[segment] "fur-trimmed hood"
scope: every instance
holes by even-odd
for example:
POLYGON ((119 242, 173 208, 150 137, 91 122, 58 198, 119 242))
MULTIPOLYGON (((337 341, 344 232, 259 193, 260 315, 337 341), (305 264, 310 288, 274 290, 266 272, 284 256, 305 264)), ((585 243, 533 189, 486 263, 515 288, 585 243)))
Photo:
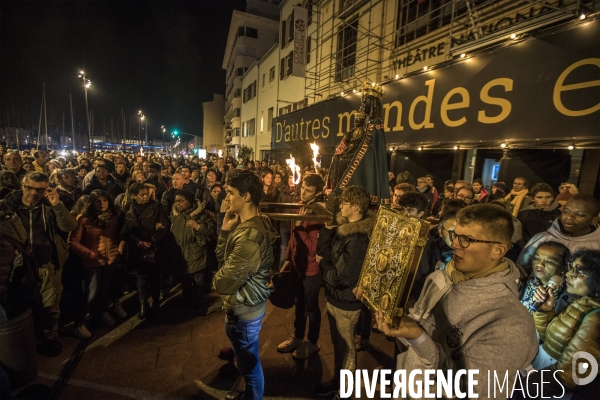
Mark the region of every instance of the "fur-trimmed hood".
POLYGON ((349 222, 347 218, 343 217, 339 211, 336 215, 336 222, 339 226, 337 230, 337 234, 344 237, 353 234, 358 233, 362 233, 366 234, 370 237, 374 226, 376 222, 377 214, 369 209, 361 220, 351 223, 349 222))
MULTIPOLYGON (((203 202, 199 200, 196 200, 196 204, 195 208, 185 211, 185 213, 189 213, 191 218, 193 218, 196 216, 200 215, 204 210, 207 204, 207 200, 203 202)), ((172 215, 176 216, 180 214, 180 213, 177 209, 175 203, 172 208, 172 215)))

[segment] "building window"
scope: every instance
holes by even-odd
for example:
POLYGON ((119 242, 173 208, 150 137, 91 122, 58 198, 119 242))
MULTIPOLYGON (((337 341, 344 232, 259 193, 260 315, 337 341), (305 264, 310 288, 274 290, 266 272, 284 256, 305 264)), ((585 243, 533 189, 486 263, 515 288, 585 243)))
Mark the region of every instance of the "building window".
POLYGON ((272 107, 268 109, 267 128, 267 132, 271 132, 272 130, 273 114, 274 108, 272 107))
POLYGON ((280 61, 280 80, 283 80, 285 76, 285 75, 286 67, 285 69, 286 63, 285 58, 282 58, 280 61))
POLYGON ((244 26, 240 26, 238 29, 238 37, 243 36, 254 38, 258 38, 258 31, 257 29, 244 26))
POLYGON ((274 80, 275 76, 275 67, 272 67, 269 72, 269 81, 270 81, 274 80))
POLYGON ((310 63, 311 51, 311 45, 312 41, 311 40, 311 36, 307 37, 306 46, 306 64, 310 63))
POLYGON ((338 31, 338 41, 336 63, 336 75, 335 77, 336 81, 345 80, 353 76, 354 76, 356 59, 356 45, 357 41, 358 19, 346 25, 338 31))
POLYGON ((235 90, 234 93, 234 98, 241 97, 241 88, 239 88, 235 90))
POLYGON ((242 76, 244 73, 244 67, 241 67, 236 69, 236 76, 242 76))
MULTIPOLYGON (((401 46, 438 29, 451 23, 453 17, 452 12, 454 6, 454 18, 467 14, 467 0, 433 0, 428 2, 424 2, 419 0, 401 0, 399 5, 397 19, 396 35, 394 44, 397 47, 401 46)), ((475 0, 471 6, 473 7, 490 0, 475 0)))
POLYGON ((287 42, 286 39, 287 32, 286 27, 286 20, 283 20, 282 22, 281 35, 281 48, 283 49, 285 46, 287 42))
POLYGON ((286 76, 290 76, 292 74, 293 68, 293 51, 290 51, 290 52, 286 58, 287 60, 287 67, 286 76))
POLYGON ((292 41, 294 36, 294 13, 293 10, 289 17, 288 24, 288 39, 286 43, 288 43, 292 41))
POLYGON ((243 137, 247 137, 254 136, 255 134, 255 119, 251 119, 243 123, 243 128, 242 135, 243 137))
POLYGON ((235 108, 234 111, 234 117, 240 117, 241 115, 241 109, 239 108, 235 108))
POLYGON ((255 80, 252 84, 252 98, 256 97, 257 81, 255 80))
POLYGON ((235 137, 239 137, 240 135, 240 129, 238 128, 234 128, 233 133, 232 131, 232 136, 235 137))
POLYGON ((246 27, 246 36, 249 37, 254 38, 258 38, 258 30, 254 28, 246 27))
POLYGON ((306 6, 307 10, 307 26, 308 26, 312 23, 313 1, 314 0, 307 0, 306 6))
POLYGON ((266 78, 266 74, 263 74, 262 77, 262 85, 260 86, 264 87, 266 78))

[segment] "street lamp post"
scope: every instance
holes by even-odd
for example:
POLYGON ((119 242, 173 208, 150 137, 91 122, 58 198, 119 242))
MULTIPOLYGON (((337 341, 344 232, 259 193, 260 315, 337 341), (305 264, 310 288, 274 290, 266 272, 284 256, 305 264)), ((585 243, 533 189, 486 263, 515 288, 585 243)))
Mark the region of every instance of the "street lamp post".
POLYGON ((166 129, 165 129, 164 125, 161 126, 162 133, 162 137, 163 151, 165 148, 165 133, 166 129))
MULTIPOLYGON (((142 141, 141 131, 142 127, 142 123, 145 119, 145 116, 141 110, 140 111, 139 109, 138 114, 140 118, 139 124, 140 130, 140 134, 139 139, 141 143, 142 141)), ((144 143, 147 145, 148 144, 147 135, 147 119, 146 122, 145 139, 144 143)), ((142 145, 143 147, 143 144, 142 145)))
POLYGON ((90 123, 89 115, 88 102, 87 89, 91 86, 92 82, 88 79, 86 79, 85 74, 86 73, 82 70, 80 73, 79 77, 83 79, 84 86, 85 100, 86 110, 86 114, 88 130, 88 139, 89 151, 92 152, 91 126, 90 123))

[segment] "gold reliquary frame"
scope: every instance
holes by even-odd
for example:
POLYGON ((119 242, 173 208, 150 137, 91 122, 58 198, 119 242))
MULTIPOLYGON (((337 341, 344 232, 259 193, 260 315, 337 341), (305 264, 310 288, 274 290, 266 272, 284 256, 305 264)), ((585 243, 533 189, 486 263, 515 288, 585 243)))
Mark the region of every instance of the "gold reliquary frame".
POLYGON ((360 274, 358 285, 363 291, 363 301, 373 310, 382 312, 392 328, 398 328, 402 316, 406 311, 410 293, 429 233, 430 223, 424 220, 406 215, 398 210, 380 206, 376 223, 371 235, 368 249, 360 274))
POLYGON ((317 202, 305 205, 294 203, 285 203, 259 202, 259 212, 270 217, 272 220, 295 221, 317 221, 325 223, 333 223, 334 215, 326 208, 325 203, 317 202), (309 211, 306 215, 298 215, 295 211, 302 209, 303 207, 309 211))

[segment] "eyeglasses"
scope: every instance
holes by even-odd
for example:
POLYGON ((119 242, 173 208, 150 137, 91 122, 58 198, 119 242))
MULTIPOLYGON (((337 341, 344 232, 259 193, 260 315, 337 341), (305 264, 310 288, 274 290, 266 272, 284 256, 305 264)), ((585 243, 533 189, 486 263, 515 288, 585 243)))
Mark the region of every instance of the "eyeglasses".
POLYGON ((349 206, 353 205, 349 202, 344 202, 340 203, 340 206, 349 206))
POLYGON ((460 246, 464 249, 468 248, 472 242, 477 243, 503 244, 501 242, 491 241, 479 240, 470 238, 464 235, 460 235, 456 234, 452 229, 452 231, 448 231, 450 236, 451 241, 454 242, 455 239, 458 239, 458 242, 460 246))
POLYGON ((185 199, 181 200, 181 199, 179 200, 175 200, 175 203, 178 204, 183 203, 188 201, 185 199))
POLYGON ((581 270, 579 266, 573 266, 572 262, 568 267, 568 273, 570 273, 573 277, 575 279, 579 277, 586 277, 589 276, 585 273, 581 272, 581 270))
POLYGON ((471 197, 466 196, 462 194, 457 194, 456 197, 458 199, 469 200, 473 200, 473 198, 471 197))
POLYGON ((23 184, 22 186, 24 190, 30 192, 34 191, 39 194, 43 194, 47 189, 47 187, 45 188, 36 188, 23 184))

